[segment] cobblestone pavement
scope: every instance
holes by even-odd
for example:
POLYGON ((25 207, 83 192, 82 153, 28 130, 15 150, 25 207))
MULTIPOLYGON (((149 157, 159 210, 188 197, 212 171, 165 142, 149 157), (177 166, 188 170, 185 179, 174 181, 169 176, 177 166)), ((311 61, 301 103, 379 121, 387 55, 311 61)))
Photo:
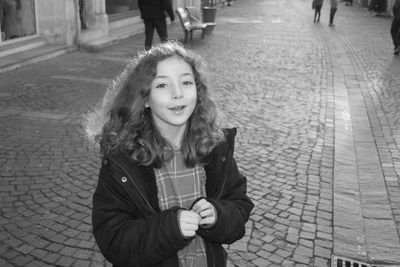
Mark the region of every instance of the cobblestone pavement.
MULTIPOLYGON (((357 191, 362 203, 369 203, 362 192, 383 194, 385 203, 373 207, 371 214, 385 208, 384 222, 394 229, 393 246, 383 247, 396 258, 400 224, 400 115, 400 59, 392 55, 392 46, 389 34, 391 18, 371 16, 364 8, 340 4, 333 27, 328 27, 329 4, 325 2, 320 23, 312 24, 313 14, 309 0, 240 0, 230 7, 223 7, 218 10, 217 25, 213 33, 202 40, 196 33, 191 48, 201 54, 209 63, 210 82, 214 95, 226 118, 227 125, 239 127, 235 153, 240 169, 249 178, 248 191, 256 206, 247 225, 247 232, 243 239, 227 247, 230 257, 229 266, 329 266, 334 249, 335 233, 339 233, 343 223, 334 216, 335 189, 341 187, 340 179, 343 168, 337 155, 347 158, 348 146, 339 144, 345 134, 338 127, 354 129, 355 160, 346 167, 356 166, 354 177, 369 169, 371 162, 362 162, 363 155, 374 155, 382 183, 378 185, 362 180, 356 182, 364 192, 357 191), (348 102, 350 113, 339 113, 342 98, 348 102), (363 131, 360 121, 365 122, 369 136, 363 131), (376 186, 382 186, 384 191, 373 191, 376 186), (373 144, 362 151, 364 143, 373 144)), ((0 74, 0 209, 0 266, 109 266, 97 248, 91 232, 91 198, 97 179, 99 160, 96 147, 85 140, 81 124, 82 115, 92 105, 99 101, 107 86, 143 43, 143 34, 119 42, 98 53, 75 52, 16 70, 0 74)), ((171 37, 182 40, 183 33, 176 22, 169 28, 171 37)), ((374 219, 361 204, 361 220, 374 219)), ((363 241, 368 247, 373 236, 365 235, 363 241)), ((348 213, 360 214, 349 206, 348 213)), ((354 252, 360 254, 369 253, 367 249, 354 252)))

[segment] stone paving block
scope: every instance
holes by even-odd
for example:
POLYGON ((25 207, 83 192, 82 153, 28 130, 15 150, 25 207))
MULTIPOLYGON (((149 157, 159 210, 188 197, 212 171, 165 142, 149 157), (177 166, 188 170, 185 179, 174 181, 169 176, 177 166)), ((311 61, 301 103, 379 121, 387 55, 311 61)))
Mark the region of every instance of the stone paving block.
POLYGON ((34 261, 31 261, 24 266, 29 267, 51 267, 51 265, 48 265, 42 262, 37 260, 32 260, 34 261))
POLYGON ((325 247, 315 246, 314 250, 314 254, 319 257, 327 259, 331 259, 330 258, 332 254, 332 253, 331 249, 323 248, 325 247))
POLYGON ((332 240, 332 233, 317 232, 317 233, 316 237, 321 239, 328 240, 332 240))
POLYGON ((314 246, 313 240, 310 240, 301 238, 298 243, 303 246, 311 248, 314 246))
POLYGON ((312 257, 313 255, 313 250, 314 249, 303 246, 298 246, 295 250, 294 254, 295 253, 297 255, 307 257, 312 257))
POLYGON ((51 243, 50 245, 46 247, 46 250, 48 250, 52 252, 59 252, 64 248, 63 245, 55 243, 51 243))
POLYGON ((329 260, 323 258, 317 257, 314 259, 314 263, 313 266, 327 267, 331 266, 329 260))
POLYGON ((357 242, 352 239, 350 241, 346 240, 342 241, 342 239, 335 239, 335 246, 333 249, 334 255, 340 256, 343 257, 352 258, 357 257, 358 260, 365 262, 367 262, 367 252, 366 248, 365 241, 361 240, 360 239, 358 245, 357 242))
POLYGON ((54 253, 50 253, 43 258, 44 262, 50 264, 50 265, 54 265, 56 261, 60 258, 60 256, 54 253))
POLYGON ((397 263, 397 261, 400 257, 400 246, 396 245, 398 240, 397 236, 397 232, 395 228, 392 220, 386 220, 366 219, 365 221, 367 245, 369 249, 369 257, 375 262, 382 262, 388 264, 392 264, 397 263))
POLYGON ((268 260, 260 258, 256 259, 251 262, 256 266, 269 266, 270 262, 268 260))
POLYGON ((35 249, 33 246, 25 244, 22 245, 14 249, 16 250, 16 251, 21 253, 24 254, 28 254, 35 249))
POLYGON ((254 245, 250 244, 249 246, 248 244, 248 252, 253 253, 255 253, 260 250, 260 246, 258 245, 254 245))
POLYGON ((283 258, 283 262, 284 260, 284 259, 288 258, 292 253, 292 252, 282 249, 278 249, 275 253, 277 255, 278 255, 283 258))
POLYGON ((300 234, 300 238, 302 238, 312 240, 315 238, 315 233, 311 232, 301 231, 300 234))
POLYGON ((32 251, 31 255, 36 258, 41 259, 43 259, 48 253, 48 252, 42 249, 34 249, 36 250, 32 251))
POLYGON ((74 262, 72 266, 75 267, 89 267, 91 264, 91 262, 87 260, 87 261, 82 260, 78 260, 74 262))
POLYGON ((294 262, 288 260, 284 260, 281 264, 282 267, 294 267, 296 266, 294 262))
POLYGON ((91 242, 87 241, 83 240, 84 241, 80 241, 77 246, 80 248, 86 249, 90 249, 95 245, 91 242))
POLYGON ((294 254, 292 258, 293 261, 296 262, 296 266, 298 266, 297 263, 301 264, 305 264, 305 266, 309 266, 308 265, 310 261, 310 258, 304 256, 299 254, 294 254))
POLYGON ((61 255, 67 256, 69 257, 75 253, 76 249, 74 248, 69 247, 65 247, 58 253, 61 255))
POLYGON ((275 253, 273 254, 267 259, 273 263, 279 264, 285 259, 283 258, 277 254, 275 253))
POLYGON ((271 244, 266 243, 266 244, 263 245, 262 248, 264 251, 269 252, 274 252, 277 248, 277 247, 271 244))
POLYGON ((299 236, 297 235, 289 234, 288 236, 287 234, 286 240, 290 243, 297 243, 299 239, 299 236))
POLYGON ((238 242, 236 242, 229 246, 229 249, 237 251, 247 251, 248 247, 247 249, 247 243, 236 241, 238 242))
POLYGON ((268 235, 264 236, 262 239, 261 237, 261 241, 266 243, 270 243, 276 238, 272 235, 268 235))
POLYGON ((54 263, 60 266, 66 266, 64 267, 72 266, 74 261, 75 261, 75 259, 71 257, 66 256, 62 256, 56 261, 58 262, 54 263))

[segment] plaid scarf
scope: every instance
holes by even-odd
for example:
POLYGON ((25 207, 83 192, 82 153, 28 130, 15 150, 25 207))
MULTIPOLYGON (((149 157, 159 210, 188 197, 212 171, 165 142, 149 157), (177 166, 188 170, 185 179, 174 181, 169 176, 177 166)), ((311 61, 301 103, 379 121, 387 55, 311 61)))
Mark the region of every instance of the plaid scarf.
MULTIPOLYGON (((206 195, 205 187, 206 175, 203 167, 197 165, 193 168, 186 167, 184 163, 181 151, 174 151, 174 157, 160 169, 155 169, 159 203, 161 210, 165 210, 177 205, 185 209, 189 209, 192 203, 198 198, 206 195)), ((179 251, 178 252, 179 264, 182 266, 200 267, 207 266, 207 261, 205 247, 203 239, 200 236, 196 235, 189 244, 179 251)))

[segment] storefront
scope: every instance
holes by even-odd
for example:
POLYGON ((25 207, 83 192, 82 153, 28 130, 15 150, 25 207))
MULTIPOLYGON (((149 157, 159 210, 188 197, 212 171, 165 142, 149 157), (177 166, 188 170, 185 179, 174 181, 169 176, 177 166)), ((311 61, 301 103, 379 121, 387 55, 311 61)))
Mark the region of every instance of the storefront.
POLYGON ((34 0, 0 0, 0 14, 1 36, 0 45, 16 41, 22 38, 30 36, 36 35, 37 31, 36 17, 34 0))

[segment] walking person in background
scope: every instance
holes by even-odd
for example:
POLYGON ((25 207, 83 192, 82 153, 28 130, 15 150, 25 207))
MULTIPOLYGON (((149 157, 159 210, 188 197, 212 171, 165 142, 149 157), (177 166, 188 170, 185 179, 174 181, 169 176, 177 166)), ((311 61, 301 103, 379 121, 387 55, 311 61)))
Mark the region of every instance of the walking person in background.
POLYGON ((329 26, 334 26, 333 21, 334 21, 334 17, 337 10, 338 0, 330 0, 331 7, 330 8, 330 13, 329 26))
POLYGON ((313 6, 315 11, 314 14, 314 21, 312 22, 316 23, 314 22, 319 22, 321 13, 321 9, 323 4, 323 0, 313 0, 313 6))
POLYGON ((99 109, 88 116, 86 130, 90 137, 94 134, 99 140, 103 159, 97 186, 93 198, 92 222, 95 239, 103 255, 116 266, 226 266, 227 255, 222 245, 232 243, 244 236, 246 223, 254 205, 247 195, 247 180, 239 171, 233 156, 236 128, 222 129, 217 118, 217 108, 208 91, 201 58, 175 42, 170 41, 141 52, 119 77, 105 96, 99 109))
POLYGON ((392 9, 393 13, 393 20, 391 25, 391 29, 390 31, 392 39, 394 46, 394 55, 399 55, 400 51, 400 25, 400 0, 396 0, 394 4, 392 9))
POLYGON ((154 33, 154 29, 156 29, 161 41, 162 42, 166 42, 168 38, 166 18, 165 11, 173 22, 175 18, 172 6, 171 0, 138 0, 138 4, 144 24, 145 28, 145 49, 148 50, 151 48, 153 40, 154 33))

